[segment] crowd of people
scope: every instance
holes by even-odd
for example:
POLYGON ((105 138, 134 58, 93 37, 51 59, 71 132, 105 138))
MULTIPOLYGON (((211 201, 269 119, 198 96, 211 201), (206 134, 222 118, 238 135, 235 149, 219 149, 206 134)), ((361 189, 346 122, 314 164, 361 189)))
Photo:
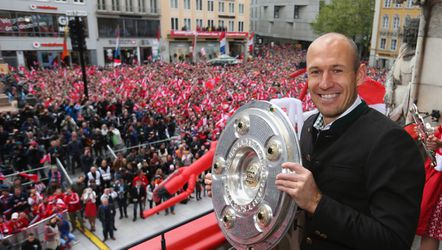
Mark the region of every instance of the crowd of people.
MULTIPOLYGON (((115 217, 119 214, 120 219, 128 218, 128 204, 133 204, 133 221, 143 217, 142 212, 147 206, 151 208, 169 197, 154 201, 152 193, 155 187, 177 168, 190 165, 207 151, 211 140, 217 139, 231 114, 243 104, 253 99, 266 100, 284 97, 298 97, 307 82, 304 75, 294 78, 289 77, 305 59, 305 51, 296 49, 290 45, 276 45, 262 48, 262 56, 251 59, 244 64, 225 67, 200 64, 156 62, 141 66, 123 66, 111 69, 92 66, 87 68, 89 98, 83 95, 84 89, 79 68, 60 68, 52 70, 28 70, 22 67, 15 69, 6 84, 6 92, 11 101, 18 102, 19 112, 0 114, 0 154, 1 170, 3 174, 40 168, 45 164, 54 165, 48 170, 38 171, 39 179, 27 188, 21 188, 22 177, 16 178, 11 185, 2 184, 2 195, 0 199, 1 225, 9 225, 1 234, 17 233, 19 221, 22 229, 29 224, 63 211, 67 209, 73 228, 84 229, 83 217, 88 218, 89 230, 95 231, 96 218, 103 224, 103 240, 115 239, 115 217), (63 174, 55 165, 58 158, 70 173, 81 174, 72 186, 66 186, 63 174), (115 150, 117 158, 112 158, 107 152, 107 144, 115 150)), ((386 73, 370 68, 367 74, 376 80, 383 83, 386 73)), ((308 94, 303 104, 304 110, 310 110, 314 107, 308 94)), ((200 199, 203 186, 201 177, 196 187, 197 193, 196 198, 200 199)), ((49 222, 48 231, 58 223, 56 219, 49 222)), ((175 214, 172 206, 170 213, 175 214)))

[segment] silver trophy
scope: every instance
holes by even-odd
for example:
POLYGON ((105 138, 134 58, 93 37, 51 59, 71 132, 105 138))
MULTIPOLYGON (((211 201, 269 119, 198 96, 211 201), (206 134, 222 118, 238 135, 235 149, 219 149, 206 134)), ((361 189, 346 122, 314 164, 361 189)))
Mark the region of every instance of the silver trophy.
POLYGON ((288 162, 301 163, 301 155, 297 136, 292 124, 283 110, 274 104, 264 101, 253 101, 239 108, 229 120, 220 137, 217 145, 212 168, 213 183, 212 181, 213 204, 219 225, 229 243, 237 249, 271 249, 284 237, 290 228, 294 228, 294 220, 298 206, 292 198, 287 194, 278 190, 275 184, 276 175, 280 173, 290 171, 281 167, 281 163, 288 162))

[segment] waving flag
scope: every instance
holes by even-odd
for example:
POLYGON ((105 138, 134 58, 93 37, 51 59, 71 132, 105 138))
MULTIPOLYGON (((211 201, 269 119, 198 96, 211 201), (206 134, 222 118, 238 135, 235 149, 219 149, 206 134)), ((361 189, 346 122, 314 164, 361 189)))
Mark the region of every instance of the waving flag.
POLYGON ((226 54, 226 33, 224 32, 222 32, 219 38, 220 42, 220 53, 221 55, 226 54))
POLYGON ((253 51, 253 46, 254 32, 252 32, 249 37, 248 42, 248 49, 249 53, 252 53, 253 51))
POLYGON ((114 55, 114 66, 118 66, 121 65, 121 57, 120 44, 120 31, 119 24, 116 29, 116 45, 114 55))
POLYGON ((386 107, 384 102, 385 88, 382 84, 376 81, 369 77, 366 77, 362 83, 358 87, 358 93, 363 100, 372 108, 375 109, 384 114, 386 114, 386 107))
POLYGON ((66 57, 70 56, 69 49, 68 51, 67 39, 69 31, 68 25, 66 25, 64 31, 64 32, 63 49, 61 57, 61 60, 64 61, 66 57))

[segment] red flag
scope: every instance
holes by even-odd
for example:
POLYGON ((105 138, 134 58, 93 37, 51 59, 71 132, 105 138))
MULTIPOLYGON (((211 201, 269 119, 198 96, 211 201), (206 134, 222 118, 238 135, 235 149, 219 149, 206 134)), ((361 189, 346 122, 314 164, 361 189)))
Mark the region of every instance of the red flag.
POLYGON ((375 104, 379 104, 384 103, 385 87, 380 83, 376 81, 369 77, 366 77, 362 83, 358 87, 358 92, 360 96, 368 105, 375 104))
POLYGON ((299 97, 299 100, 304 101, 307 94, 308 86, 308 80, 306 80, 305 84, 304 84, 299 97))
POLYGON ((249 37, 248 40, 248 49, 249 53, 252 53, 253 51, 253 46, 254 32, 252 32, 249 37))
POLYGON ((369 77, 366 77, 362 83, 358 87, 358 93, 361 98, 362 99, 371 107, 384 114, 386 114, 386 106, 384 102, 385 88, 382 84, 376 81, 369 77))
POLYGON ((49 162, 51 161, 51 157, 49 152, 48 154, 44 155, 40 161, 41 164, 44 164, 45 162, 49 162))
POLYGON ((23 173, 19 173, 19 175, 30 180, 34 182, 38 182, 39 180, 39 178, 37 174, 31 174, 23 173))
POLYGON ((68 27, 66 24, 64 32, 63 49, 63 51, 61 56, 61 60, 64 61, 66 57, 70 56, 68 49, 67 40, 69 30, 68 32, 68 27))
POLYGON ((306 72, 306 68, 302 68, 304 69, 300 69, 289 75, 291 76, 288 77, 292 78, 295 78, 305 73, 306 72))
POLYGON ((212 78, 207 81, 206 81, 205 85, 206 89, 212 90, 216 87, 215 86, 219 81, 220 80, 219 77, 215 77, 217 78, 212 78))

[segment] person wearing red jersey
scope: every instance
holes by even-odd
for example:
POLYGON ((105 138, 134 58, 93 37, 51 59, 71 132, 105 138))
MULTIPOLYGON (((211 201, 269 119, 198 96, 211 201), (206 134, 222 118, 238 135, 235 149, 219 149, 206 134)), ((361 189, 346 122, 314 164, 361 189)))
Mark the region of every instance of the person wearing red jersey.
POLYGON ((80 228, 83 232, 84 231, 84 227, 83 222, 81 215, 81 208, 82 208, 79 195, 75 192, 72 191, 72 187, 68 187, 65 194, 64 201, 64 202, 67 206, 70 221, 72 225, 72 232, 75 231, 77 218, 78 218, 78 222, 80 223, 80 228))

